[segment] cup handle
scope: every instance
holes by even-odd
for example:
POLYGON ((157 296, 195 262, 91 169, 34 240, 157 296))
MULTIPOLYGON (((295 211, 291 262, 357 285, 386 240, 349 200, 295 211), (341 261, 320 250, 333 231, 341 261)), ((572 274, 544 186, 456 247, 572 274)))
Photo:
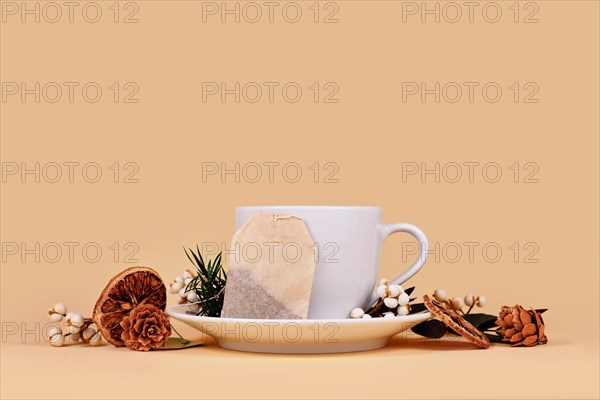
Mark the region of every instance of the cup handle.
POLYGON ((409 233, 418 241, 420 249, 419 254, 417 259, 407 270, 397 277, 390 281, 390 284, 402 284, 416 274, 422 267, 426 260, 428 251, 428 241, 426 235, 417 227, 411 224, 405 223, 396 223, 396 224, 383 225, 383 241, 385 241, 391 234, 399 232, 409 233))
MULTIPOLYGON (((411 234, 418 241, 420 248, 419 254, 417 259, 407 270, 397 277, 390 281, 390 284, 401 284, 409 279, 419 271, 426 261, 428 250, 428 243, 426 235, 421 230, 415 226, 407 223, 398 223, 394 224, 382 225, 382 242, 386 240, 392 233, 403 232, 411 234)), ((378 300, 377 294, 376 296, 375 292, 370 302, 373 303, 378 300)))

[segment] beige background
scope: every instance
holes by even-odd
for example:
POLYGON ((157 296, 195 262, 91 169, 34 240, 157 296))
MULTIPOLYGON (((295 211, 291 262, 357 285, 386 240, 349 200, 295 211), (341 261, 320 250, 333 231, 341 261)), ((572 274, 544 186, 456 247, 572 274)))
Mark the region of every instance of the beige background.
MULTIPOLYGON (((65 175, 58 183, 36 182, 33 175, 7 175, 2 183, 1 352, 2 398, 258 398, 402 398, 599 398, 598 108, 599 7, 596 1, 536 1, 526 11, 521 1, 520 23, 513 22, 512 2, 498 2, 503 12, 500 22, 488 23, 476 11, 474 23, 422 22, 417 15, 402 21, 401 1, 338 1, 337 24, 312 23, 311 2, 298 2, 304 12, 301 21, 292 25, 276 14, 274 23, 221 23, 213 16, 203 23, 201 1, 138 1, 137 23, 122 24, 124 14, 136 9, 121 2, 120 23, 113 23, 112 2, 98 1, 104 13, 98 23, 88 23, 76 12, 74 22, 37 23, 4 13, 1 29, 1 81, 18 83, 99 82, 104 96, 96 103, 87 103, 76 90, 72 104, 65 96, 57 104, 9 95, 1 104, 1 154, 3 166, 75 162, 100 164, 103 174, 98 184, 87 183, 79 173, 71 184, 65 175), (386 349, 359 354, 308 356, 280 356, 234 353, 211 346, 185 351, 141 354, 108 346, 52 348, 40 337, 47 307, 60 300, 72 310, 88 314, 109 277, 128 266, 126 251, 136 247, 138 263, 156 268, 167 281, 189 266, 181 247, 210 242, 228 242, 233 232, 235 206, 263 204, 381 205, 386 222, 405 221, 419 225, 439 247, 477 241, 479 252, 452 262, 453 252, 431 260, 412 281, 420 295, 442 286, 452 294, 486 294, 489 304, 484 311, 494 313, 505 303, 545 308, 549 345, 528 349, 495 348, 477 352, 468 345, 407 340, 399 337, 386 349), (277 98, 254 104, 213 99, 202 103, 202 82, 298 82, 304 90, 302 100, 293 104, 277 98), (500 102, 486 102, 478 91, 472 104, 466 97, 457 103, 414 97, 402 102, 402 82, 427 82, 430 88, 436 82, 497 82, 504 90, 500 102), (304 175, 298 183, 287 183, 280 174, 253 184, 211 177, 202 183, 202 162, 247 163, 299 163, 304 175), (403 163, 499 163, 503 173, 499 183, 487 183, 479 173, 471 184, 465 176, 457 183, 402 176, 403 163), (66 253, 53 263, 54 253, 27 255, 24 263, 10 243, 42 248, 52 243, 79 242, 72 261, 66 253), (336 82, 338 103, 314 103, 309 86, 314 82, 336 82), (109 85, 136 82, 138 103, 114 103, 109 85), (314 183, 311 164, 337 163, 339 183, 314 183), (536 82, 538 103, 514 102, 509 85, 536 82), (538 165, 537 183, 513 183, 513 163, 538 165), (136 163, 138 183, 115 183, 110 165, 119 162, 122 182, 125 162, 136 163), (94 243, 103 250, 101 260, 89 263, 80 252, 85 243, 94 243), (495 264, 482 256, 481 247, 495 242, 504 252, 495 264), (537 23, 523 24, 523 17, 538 6, 537 23), (537 245, 536 263, 524 263, 525 254, 537 245), (516 242, 522 249, 516 261, 510 246, 516 242), (112 244, 122 248, 115 263, 112 244)), ((384 247, 380 275, 392 277, 401 266, 406 238, 394 237, 384 247)))

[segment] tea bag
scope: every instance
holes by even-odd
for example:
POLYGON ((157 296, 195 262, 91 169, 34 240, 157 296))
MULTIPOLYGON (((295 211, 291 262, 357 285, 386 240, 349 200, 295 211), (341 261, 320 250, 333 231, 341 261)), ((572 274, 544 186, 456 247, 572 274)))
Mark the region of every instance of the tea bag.
POLYGON ((303 220, 298 217, 259 212, 253 214, 233 236, 231 246, 235 254, 230 256, 228 275, 225 291, 224 303, 221 316, 233 318, 282 319, 306 319, 307 317, 315 267, 315 249, 314 242, 303 220))

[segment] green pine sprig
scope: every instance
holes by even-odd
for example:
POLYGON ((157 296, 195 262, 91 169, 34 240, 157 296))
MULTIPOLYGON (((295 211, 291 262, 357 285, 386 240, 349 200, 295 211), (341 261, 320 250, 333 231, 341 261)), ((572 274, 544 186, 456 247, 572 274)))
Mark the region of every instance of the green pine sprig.
POLYGON ((210 260, 205 264, 198 246, 195 253, 192 248, 188 250, 184 249, 187 257, 197 269, 197 275, 190 281, 186 287, 185 292, 194 291, 198 297, 198 301, 194 303, 199 307, 198 315, 214 317, 220 317, 224 299, 224 291, 227 278, 227 275, 221 263, 222 259, 222 253, 218 254, 214 261, 210 260))

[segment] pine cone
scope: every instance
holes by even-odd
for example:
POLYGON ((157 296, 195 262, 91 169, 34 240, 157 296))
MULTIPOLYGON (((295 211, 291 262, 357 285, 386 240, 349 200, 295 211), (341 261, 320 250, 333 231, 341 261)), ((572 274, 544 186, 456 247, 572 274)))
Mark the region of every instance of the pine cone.
POLYGON ((514 346, 533 346, 539 344, 546 344, 548 340, 544 333, 545 329, 544 323, 540 313, 532 309, 528 311, 518 304, 512 307, 503 306, 497 319, 496 324, 501 327, 500 331, 504 337, 502 340, 510 343, 514 346))
POLYGON ((161 310, 150 304, 140 304, 133 309, 121 322, 121 326, 123 330, 121 338, 125 345, 135 350, 146 351, 163 347, 167 340, 171 334, 171 327, 168 315, 161 310))

